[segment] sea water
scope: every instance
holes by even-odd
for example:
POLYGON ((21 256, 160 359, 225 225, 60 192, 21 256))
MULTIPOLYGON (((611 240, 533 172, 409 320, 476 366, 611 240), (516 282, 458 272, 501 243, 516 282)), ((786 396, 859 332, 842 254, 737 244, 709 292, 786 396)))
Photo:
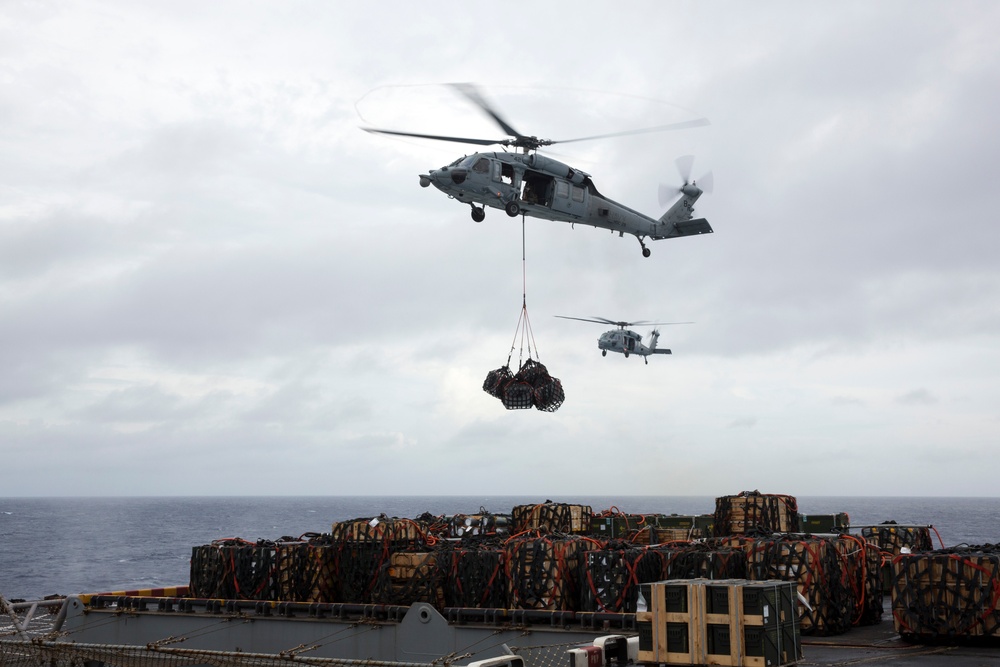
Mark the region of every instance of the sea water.
MULTIPOLYGON (((517 496, 422 496, 276 497, 0 498, 0 593, 9 599, 35 599, 52 594, 69 594, 173 586, 189 583, 191 549, 220 538, 237 537, 250 541, 297 537, 307 533, 330 533, 332 522, 380 515, 414 518, 428 511, 431 515, 474 514, 481 510, 508 514, 513 506, 550 501, 590 505, 595 513, 614 507, 624 513, 711 514, 715 508, 715 497, 677 496, 587 496, 542 498, 517 496)), ((889 520, 902 524, 934 526, 937 534, 931 533, 935 546, 1000 543, 1000 498, 799 497, 798 510, 804 514, 849 513, 852 527, 877 524, 889 520)))

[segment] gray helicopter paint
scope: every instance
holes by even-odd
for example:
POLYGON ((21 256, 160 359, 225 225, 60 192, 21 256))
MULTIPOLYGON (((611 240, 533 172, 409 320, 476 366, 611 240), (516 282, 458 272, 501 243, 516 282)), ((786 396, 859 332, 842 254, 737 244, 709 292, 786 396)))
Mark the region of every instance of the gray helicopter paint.
POLYGON ((473 206, 473 219, 479 221, 484 217, 483 209, 476 210, 475 204, 506 210, 512 217, 521 214, 542 219, 582 224, 617 232, 622 236, 627 233, 636 236, 643 248, 643 254, 649 256, 643 240, 648 237, 657 240, 714 232, 706 219, 692 219, 693 206, 703 192, 694 185, 685 185, 680 191, 685 195, 657 220, 599 194, 588 175, 550 158, 539 160, 541 156, 505 153, 476 153, 445 167, 420 175, 420 184, 425 187, 432 184, 438 189, 452 197, 473 206), (536 179, 546 181, 543 192, 535 193, 539 200, 536 204, 526 193, 526 185, 536 179), (505 164, 512 173, 507 180, 502 175, 505 164), (475 165, 484 165, 477 170, 475 165))
POLYGON ((689 177, 691 160, 680 158, 678 164, 684 183, 676 192, 683 195, 660 219, 655 219, 600 195, 588 174, 559 161, 536 153, 538 148, 554 144, 695 127, 709 124, 707 120, 699 119, 644 129, 558 141, 521 134, 497 112, 472 84, 453 84, 453 88, 486 113, 510 137, 505 139, 486 139, 424 134, 372 128, 363 128, 369 132, 487 146, 498 145, 520 149, 519 153, 477 153, 460 159, 447 166, 418 175, 421 187, 434 186, 451 197, 470 205, 473 221, 482 222, 486 207, 503 209, 511 217, 522 215, 551 220, 582 224, 635 236, 641 245, 643 255, 647 257, 651 254, 644 242, 647 237, 655 240, 712 233, 712 228, 704 218, 693 219, 693 206, 703 192, 689 177), (531 196, 524 188, 531 185, 531 196))

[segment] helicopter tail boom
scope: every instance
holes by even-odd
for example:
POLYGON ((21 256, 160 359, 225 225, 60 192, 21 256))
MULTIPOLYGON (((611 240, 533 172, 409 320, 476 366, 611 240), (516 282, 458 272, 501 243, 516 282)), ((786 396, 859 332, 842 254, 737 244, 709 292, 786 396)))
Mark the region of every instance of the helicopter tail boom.
POLYGON ((654 329, 651 334, 650 347, 650 354, 672 354, 671 349, 661 348, 657 348, 658 339, 660 334, 658 330, 654 329))

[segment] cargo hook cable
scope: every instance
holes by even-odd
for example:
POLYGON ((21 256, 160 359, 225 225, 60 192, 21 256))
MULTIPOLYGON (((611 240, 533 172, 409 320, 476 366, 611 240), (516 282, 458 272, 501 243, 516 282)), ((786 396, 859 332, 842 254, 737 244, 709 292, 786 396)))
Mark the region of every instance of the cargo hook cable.
POLYGON ((534 347, 536 361, 541 359, 531 329, 526 304, 526 262, 525 239, 525 221, 522 215, 522 307, 507 363, 508 368, 520 333, 521 343, 519 354, 519 368, 523 365, 524 351, 527 345, 528 359, 532 359, 532 347, 534 347))

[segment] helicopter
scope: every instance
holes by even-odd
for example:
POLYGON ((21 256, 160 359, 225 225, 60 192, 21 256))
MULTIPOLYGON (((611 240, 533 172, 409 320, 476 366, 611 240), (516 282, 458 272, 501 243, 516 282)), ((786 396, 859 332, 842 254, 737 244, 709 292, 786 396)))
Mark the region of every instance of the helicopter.
POLYGON ((503 209, 511 218, 521 215, 606 229, 622 237, 627 233, 638 238, 644 258, 652 254, 645 242, 647 238, 656 240, 712 233, 713 229, 705 218, 693 218, 694 204, 704 192, 712 190, 711 172, 702 177, 702 187, 689 177, 694 158, 688 155, 677 159, 677 163, 683 182, 680 186, 659 186, 660 204, 665 207, 676 195, 683 195, 658 218, 647 216, 604 196, 596 189, 590 174, 538 153, 539 148, 557 144, 653 132, 677 130, 708 125, 706 118, 636 130, 557 141, 522 134, 516 130, 489 104, 472 84, 451 84, 454 88, 488 115, 510 137, 501 139, 470 138, 424 134, 372 128, 361 128, 371 133, 420 138, 485 146, 501 145, 505 152, 484 152, 464 156, 443 167, 419 175, 419 184, 425 188, 431 185, 458 201, 470 205, 472 219, 477 223, 485 220, 485 207, 503 209), (507 152, 506 148, 520 149, 520 152, 507 152))
POLYGON ((627 358, 633 354, 643 356, 645 362, 648 366, 648 356, 656 354, 672 354, 671 350, 657 347, 658 339, 660 335, 659 331, 655 329, 651 332, 650 342, 648 346, 642 343, 642 335, 625 327, 645 325, 650 326, 655 326, 681 324, 689 324, 693 322, 672 322, 664 323, 641 321, 634 322, 616 321, 602 317, 584 318, 556 315, 558 318, 613 325, 617 327, 602 334, 598 340, 598 345, 603 357, 609 351, 621 353, 627 358))

